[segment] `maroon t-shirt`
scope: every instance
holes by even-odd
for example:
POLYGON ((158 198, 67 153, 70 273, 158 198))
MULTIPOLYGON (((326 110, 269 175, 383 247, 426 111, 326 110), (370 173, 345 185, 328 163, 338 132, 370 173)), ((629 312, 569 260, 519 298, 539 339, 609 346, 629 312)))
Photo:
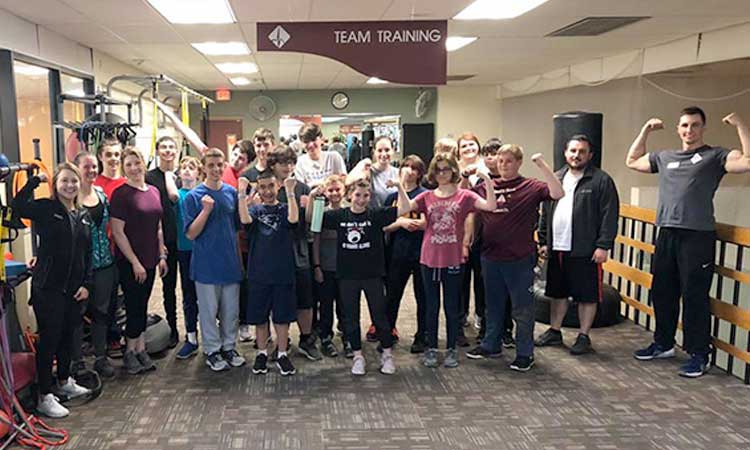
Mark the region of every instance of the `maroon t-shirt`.
MULTIPOLYGON (((142 191, 127 184, 124 184, 113 192, 110 202, 110 215, 125 222, 124 230, 132 249, 145 269, 154 269, 158 264, 160 255, 158 237, 158 227, 163 215, 159 191, 154 186, 148 185, 147 191, 142 191)), ((125 258, 118 247, 116 253, 118 259, 125 258)))
MULTIPOLYGON (((536 252, 536 245, 533 238, 533 234, 539 219, 539 206, 541 202, 550 199, 550 193, 547 184, 538 180, 521 176, 509 181, 503 181, 499 178, 493 179, 497 201, 497 209, 492 212, 478 212, 482 227, 481 256, 492 261, 515 261, 526 257, 536 252)), ((472 188, 476 192, 483 197, 486 193, 484 182, 472 188)))

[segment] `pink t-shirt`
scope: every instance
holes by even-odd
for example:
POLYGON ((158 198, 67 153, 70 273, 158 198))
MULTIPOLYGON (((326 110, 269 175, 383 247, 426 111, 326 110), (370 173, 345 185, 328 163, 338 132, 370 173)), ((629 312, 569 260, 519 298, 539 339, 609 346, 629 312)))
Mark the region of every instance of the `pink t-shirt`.
POLYGON ((431 268, 442 268, 459 266, 462 262, 462 249, 464 233, 464 223, 468 214, 475 210, 474 205, 477 199, 482 198, 477 194, 469 190, 459 189, 452 195, 445 198, 438 197, 433 191, 424 192, 414 199, 418 206, 417 211, 426 215, 427 223, 422 244, 420 262, 431 268))

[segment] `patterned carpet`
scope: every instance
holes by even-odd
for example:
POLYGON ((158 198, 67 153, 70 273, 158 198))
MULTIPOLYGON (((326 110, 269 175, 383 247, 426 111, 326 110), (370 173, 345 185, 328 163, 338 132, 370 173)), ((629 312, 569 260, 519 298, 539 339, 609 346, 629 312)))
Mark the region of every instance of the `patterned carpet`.
MULTIPOLYGON (((392 376, 379 375, 375 344, 364 344, 369 374, 356 378, 349 374, 350 361, 341 357, 313 363, 295 355, 298 375, 283 379, 274 367, 266 376, 253 376, 248 366, 217 374, 208 371, 202 355, 187 361, 175 361, 172 352, 157 360, 158 372, 132 377, 123 374, 107 384, 101 398, 73 410, 69 418, 50 422, 71 431, 71 439, 64 449, 191 450, 247 449, 280 450, 356 450, 642 449, 750 449, 750 387, 716 369, 699 380, 682 379, 675 374, 685 355, 671 360, 640 364, 629 355, 634 348, 649 342, 650 334, 629 322, 591 332, 597 353, 575 358, 562 348, 536 349, 537 365, 530 373, 520 374, 507 369, 515 353, 507 350, 501 359, 476 362, 461 356, 461 366, 455 369, 429 369, 422 366, 417 357, 408 353, 414 322, 414 301, 410 296, 403 303, 400 321, 402 341, 395 351, 398 372, 392 376)), ((242 344, 239 349, 252 362, 252 345, 242 344)), ((570 329, 564 336, 569 345, 576 335, 570 329)), ((153 295, 153 309, 159 309, 160 296, 153 295)), ((468 327, 466 335, 475 336, 474 327, 468 327)), ((369 320, 363 303, 363 323, 369 320)), ((538 324, 538 333, 546 327, 538 324)))

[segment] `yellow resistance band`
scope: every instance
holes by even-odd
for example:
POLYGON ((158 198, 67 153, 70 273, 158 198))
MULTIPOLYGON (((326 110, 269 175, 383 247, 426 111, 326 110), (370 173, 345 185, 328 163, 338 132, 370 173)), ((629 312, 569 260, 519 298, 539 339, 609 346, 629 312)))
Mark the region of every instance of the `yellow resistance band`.
MULTIPOLYGON (((153 104, 152 128, 152 132, 150 156, 150 162, 155 158, 156 150, 156 146, 158 127, 158 108, 156 104, 152 102, 153 104)), ((158 100, 158 83, 155 83, 154 86, 153 98, 158 100)))
POLYGON ((189 109, 188 97, 188 93, 183 91, 181 94, 181 119, 184 125, 190 126, 189 109))

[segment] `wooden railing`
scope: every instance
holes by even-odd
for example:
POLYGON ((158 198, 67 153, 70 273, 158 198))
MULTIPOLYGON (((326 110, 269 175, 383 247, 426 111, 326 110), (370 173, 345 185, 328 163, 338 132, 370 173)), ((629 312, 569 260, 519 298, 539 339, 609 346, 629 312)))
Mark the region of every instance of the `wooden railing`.
MULTIPOLYGON (((715 275, 710 292, 713 343, 715 348, 712 357, 717 366, 744 380, 745 384, 750 384, 750 273, 743 271, 743 261, 746 268, 750 263, 750 229, 717 223, 717 246, 715 275)), ((619 231, 611 259, 604 264, 609 284, 621 292, 623 303, 621 312, 627 317, 650 330, 654 328, 654 312, 648 294, 652 280, 650 270, 657 234, 656 215, 654 210, 622 204, 620 208, 619 231)), ((682 332, 678 331, 678 343, 682 332)), ((680 322, 679 330, 683 329, 680 322)))

